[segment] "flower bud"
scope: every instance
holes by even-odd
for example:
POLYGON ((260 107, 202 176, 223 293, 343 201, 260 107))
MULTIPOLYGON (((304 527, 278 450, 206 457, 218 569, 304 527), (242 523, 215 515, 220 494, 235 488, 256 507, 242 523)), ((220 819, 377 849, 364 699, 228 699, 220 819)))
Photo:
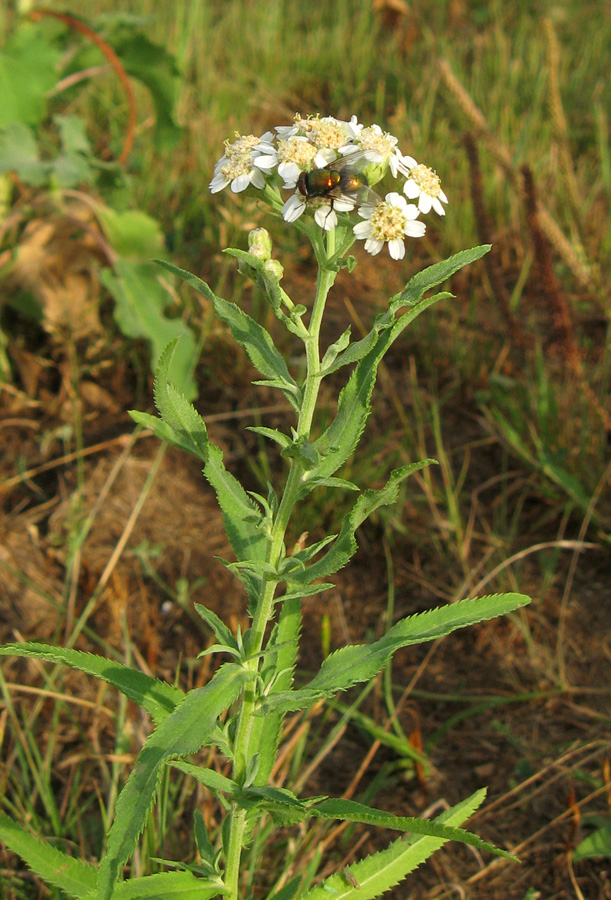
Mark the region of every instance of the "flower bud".
POLYGON ((265 262, 271 259, 272 245, 272 240, 268 231, 263 228, 258 228, 250 231, 248 238, 249 253, 253 256, 265 262))
POLYGON ((270 259, 265 261, 264 266, 264 271, 276 280, 279 281, 283 278, 284 273, 284 269, 282 265, 278 260, 274 259, 270 259))

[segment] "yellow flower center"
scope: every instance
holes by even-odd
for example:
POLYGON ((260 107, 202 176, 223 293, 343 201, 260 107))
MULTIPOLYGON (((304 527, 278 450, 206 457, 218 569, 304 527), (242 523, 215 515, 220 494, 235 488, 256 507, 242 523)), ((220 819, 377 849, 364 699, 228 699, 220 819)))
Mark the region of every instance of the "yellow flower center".
POLYGON ((278 158, 279 162, 294 162, 301 168, 305 167, 315 156, 318 150, 312 144, 304 140, 300 140, 293 136, 285 140, 279 141, 278 146, 278 158))
POLYGON ((377 152, 386 160, 393 155, 394 149, 394 144, 392 137, 389 133, 381 133, 371 127, 367 127, 362 130, 359 136, 359 141, 360 145, 363 150, 371 150, 377 152))
POLYGON ((319 148, 324 148, 337 149, 346 143, 346 135, 341 125, 336 122, 322 120, 318 117, 313 117, 303 120, 300 116, 295 118, 296 123, 304 130, 310 140, 319 148))
POLYGON ((400 207, 391 206, 387 203, 382 203, 376 207, 370 219, 371 231, 371 239, 382 241, 388 241, 403 237, 405 232, 406 218, 400 207))
POLYGON ((421 163, 410 171, 410 176, 423 192, 432 198, 438 197, 441 189, 441 182, 439 176, 432 169, 421 163))
POLYGON ((237 135, 237 139, 233 142, 225 141, 225 156, 232 160, 246 156, 260 143, 260 139, 254 135, 237 135))

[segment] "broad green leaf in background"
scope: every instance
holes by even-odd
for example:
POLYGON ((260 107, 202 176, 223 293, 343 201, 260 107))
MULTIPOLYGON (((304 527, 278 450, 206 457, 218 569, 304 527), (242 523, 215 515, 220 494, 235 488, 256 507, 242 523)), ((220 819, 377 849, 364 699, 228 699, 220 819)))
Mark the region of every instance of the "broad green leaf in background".
POLYGON ((149 262, 152 257, 158 256, 164 245, 164 239, 159 222, 140 210, 127 210, 119 212, 98 202, 94 207, 94 211, 106 236, 114 251, 122 258, 149 262))
POLYGON ((598 826, 593 832, 583 839, 575 849, 573 856, 573 861, 576 862, 583 859, 596 858, 611 860, 611 818, 607 816, 588 816, 584 818, 584 824, 598 826))
POLYGON ((142 672, 98 655, 68 648, 58 647, 32 642, 5 644, 0 649, 0 656, 13 656, 33 658, 70 666, 104 681, 115 687, 140 706, 158 723, 168 716, 185 696, 179 688, 154 678, 142 672))
POLYGON ((62 53, 48 40, 48 29, 43 25, 22 24, 9 39, 0 53, 0 128, 17 122, 35 126, 45 118, 47 111, 47 96, 58 80, 58 68, 62 53))
POLYGON ((143 33, 132 31, 128 33, 123 27, 110 35, 109 40, 128 74, 144 84, 150 92, 155 109, 156 119, 153 137, 156 146, 162 150, 172 149, 181 138, 182 130, 174 118, 174 108, 180 84, 180 75, 174 58, 162 45, 154 44, 143 33))
POLYGON ((196 342, 193 334, 181 318, 168 319, 163 312, 170 302, 170 295, 159 279, 156 267, 149 262, 133 262, 119 258, 111 269, 102 269, 101 280, 115 299, 114 315, 121 332, 128 337, 146 339, 151 345, 151 368, 154 370, 165 346, 173 338, 182 338, 173 359, 172 382, 189 399, 196 395, 196 386, 193 374, 196 362, 196 342))
MULTIPOLYGON (((32 131, 27 125, 21 122, 12 122, 0 127, 0 173, 9 172, 14 173, 26 183, 35 186, 42 185, 48 180, 50 164, 40 159, 38 146, 32 131)), ((0 101, 0 109, 2 105, 0 101)))

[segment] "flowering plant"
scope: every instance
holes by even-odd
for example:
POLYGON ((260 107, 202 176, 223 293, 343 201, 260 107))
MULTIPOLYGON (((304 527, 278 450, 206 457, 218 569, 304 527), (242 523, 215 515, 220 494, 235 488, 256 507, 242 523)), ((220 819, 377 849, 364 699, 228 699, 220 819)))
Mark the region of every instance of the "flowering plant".
POLYGON ((287 222, 310 238, 319 268, 311 307, 293 302, 280 283, 284 274, 263 228, 250 234, 249 250, 229 249, 241 272, 259 287, 277 320, 303 345, 303 364, 293 373, 268 330, 197 277, 164 262, 164 266, 204 294, 263 377, 258 383, 281 391, 293 408, 293 424, 284 431, 259 425, 250 429, 279 446, 287 471, 281 485, 268 484, 265 494, 249 491, 225 468, 222 451, 210 438, 203 418, 167 378, 175 341, 163 353, 155 378, 155 402, 162 418, 134 411, 132 417, 164 440, 197 456, 216 495, 235 560, 225 563, 245 590, 250 627, 235 634, 213 609, 195 605, 217 640, 201 654, 214 654, 220 662, 210 683, 187 692, 114 661, 71 649, 31 643, 9 645, 0 651, 70 664, 110 683, 142 706, 155 723, 122 790, 99 867, 77 860, 0 816, 0 836, 44 878, 70 896, 91 900, 236 898, 256 894, 256 860, 246 865, 243 857, 268 822, 286 826, 318 818, 376 825, 403 833, 386 848, 316 882, 316 872, 293 861, 268 896, 273 900, 319 900, 376 897, 393 886, 449 839, 509 857, 460 827, 484 799, 483 789, 432 820, 395 815, 351 800, 300 796, 272 781, 285 716, 375 678, 399 648, 443 637, 454 630, 512 611, 530 601, 516 592, 469 599, 401 619, 372 643, 342 647, 328 656, 309 683, 293 685, 301 633, 301 601, 333 587, 327 580, 356 554, 356 530, 378 507, 396 502, 401 482, 435 460, 417 461, 394 470, 381 488, 365 490, 336 474, 353 453, 367 423, 378 367, 389 347, 419 314, 450 293, 426 294, 466 264, 484 256, 489 246, 463 251, 420 272, 391 300, 363 338, 352 342, 349 327, 321 354, 320 335, 327 296, 354 240, 365 239, 365 250, 376 255, 386 242, 394 259, 403 257, 406 238, 425 233, 418 216, 433 209, 442 216, 447 199, 434 172, 399 152, 396 139, 376 126, 298 115, 293 124, 258 137, 247 135, 227 144, 210 185, 211 191, 254 189, 287 222), (197 781, 216 797, 225 819, 217 833, 209 835, 200 812, 194 814, 194 837, 199 859, 165 864, 175 870, 140 876, 125 869, 155 801, 162 774, 170 765, 197 781), (321 486, 357 495, 338 532, 308 543, 305 534, 292 546, 287 541, 295 508, 321 486), (338 398, 336 418, 324 429, 315 420, 321 380, 345 366, 352 370, 338 398), (231 762, 230 778, 192 758, 204 746, 214 745, 231 762), (405 178, 403 193, 391 192, 383 200, 373 190, 388 170, 394 178, 405 178), (363 221, 353 226, 348 214, 355 210, 363 221), (286 201, 279 191, 293 191, 286 201))

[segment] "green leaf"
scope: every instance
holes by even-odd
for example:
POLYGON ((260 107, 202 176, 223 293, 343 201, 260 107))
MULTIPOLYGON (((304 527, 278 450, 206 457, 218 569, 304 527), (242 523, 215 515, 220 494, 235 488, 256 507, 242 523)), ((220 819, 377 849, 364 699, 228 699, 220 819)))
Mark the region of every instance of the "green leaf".
POLYGON ((176 65, 175 59, 162 45, 154 44, 142 32, 127 34, 123 31, 110 36, 110 40, 127 73, 144 84, 150 91, 156 114, 156 123, 153 137, 157 147, 161 149, 172 149, 181 138, 182 130, 175 121, 174 115, 175 99, 180 89, 180 73, 176 65))
POLYGON ((192 441, 186 438, 173 429, 165 422, 157 416, 135 410, 129 410, 129 415, 136 423, 150 430, 157 438, 196 456, 198 459, 202 459, 199 449, 194 445, 192 441))
POLYGON ((400 648, 441 638, 457 629, 505 614, 530 602, 530 597, 515 593, 493 595, 467 600, 404 618, 390 629, 382 638, 368 645, 352 645, 339 649, 325 659, 318 673, 306 687, 298 690, 271 695, 263 701, 263 711, 274 710, 288 711, 307 708, 319 699, 371 679, 385 666, 395 652, 400 648))
POLYGON ((138 837, 145 825, 156 794, 159 781, 164 767, 170 760, 197 752, 206 741, 215 727, 219 716, 236 700, 252 674, 233 664, 226 664, 219 669, 212 680, 205 687, 191 690, 179 706, 161 723, 147 740, 117 801, 115 819, 108 835, 107 851, 100 865, 97 900, 114 900, 113 890, 123 865, 134 851, 138 837))
POLYGON ((0 128, 0 173, 12 172, 19 176, 25 183, 36 186, 42 185, 48 180, 50 164, 40 160, 38 147, 31 129, 26 125, 20 122, 12 122, 0 128))
POLYGON ((373 809, 363 804, 351 800, 327 798, 310 807, 310 813, 318 817, 349 821, 372 825, 378 828, 386 828, 408 832, 412 834, 424 835, 457 841, 517 862, 517 858, 505 851, 499 849, 475 835, 461 829, 417 817, 408 817, 396 816, 381 810, 373 809))
POLYGON ((447 259, 439 262, 417 273, 410 281, 404 290, 391 301, 391 307, 402 305, 413 305, 419 302, 425 292, 444 282, 463 267, 476 261, 490 251, 492 245, 486 244, 458 252, 447 259))
MULTIPOLYGON (((292 684, 298 649, 298 643, 302 625, 302 619, 300 597, 284 597, 277 624, 274 628, 266 649, 278 648, 271 669, 265 672, 267 684, 273 682, 270 693, 289 691, 292 684)), ((280 738, 283 716, 279 713, 273 712, 268 715, 255 717, 253 723, 253 738, 250 745, 259 749, 259 769, 254 783, 258 786, 266 785, 269 780, 276 758, 280 738)))
POLYGON ((155 273, 155 269, 151 264, 117 259, 113 269, 102 269, 100 279, 115 299, 114 315, 118 326, 124 335, 133 338, 143 338, 151 344, 151 366, 154 370, 169 340, 181 338, 180 346, 175 355, 172 376, 174 384, 189 398, 196 395, 196 387, 193 375, 196 360, 196 344, 194 335, 180 318, 168 319, 163 312, 169 301, 169 294, 155 273))
MULTIPOLYGON (((384 850, 369 856, 359 862, 350 864, 350 873, 360 886, 356 889, 342 872, 338 873, 326 879, 304 894, 299 900, 327 900, 331 897, 335 900, 372 900, 392 888, 447 841, 443 838, 424 836, 408 843, 403 837, 397 840, 384 850)), ((485 794, 483 790, 477 792, 471 797, 442 814, 433 821, 437 823, 451 826, 460 825, 469 818, 483 801, 485 794)))
POLYGON ((229 628, 220 618, 216 613, 201 604, 196 602, 194 605, 196 610, 200 616, 213 632, 220 643, 238 650, 238 645, 236 639, 229 628))
MULTIPOLYGON (((147 266, 146 270, 148 277, 158 283, 157 272, 154 266, 150 263, 149 258, 157 256, 164 246, 164 237, 159 223, 141 210, 118 211, 101 204, 96 204, 95 212, 107 239, 113 248, 122 258, 140 261, 146 261, 147 266)), ((164 288, 164 306, 168 301, 169 297, 168 293, 164 288)))
POLYGON ((58 69, 62 54, 60 49, 53 46, 49 39, 44 25, 21 24, 5 44, 0 56, 0 128, 16 122, 34 126, 42 122, 47 113, 47 96, 58 80, 58 69))
POLYGON ((281 386, 287 398, 294 408, 299 412, 301 393, 299 387, 290 374, 284 359, 275 346, 269 332, 234 304, 218 297, 205 282, 194 275, 163 260, 156 260, 156 262, 186 282, 197 291, 202 294, 212 303, 218 317, 228 325, 235 339, 246 351, 253 365, 276 386, 281 386))
POLYGON ((247 426, 246 430, 256 433, 279 444, 279 445, 283 450, 291 446, 293 442, 287 435, 275 429, 262 426, 247 426))
POLYGON ((193 406, 168 381, 168 370, 176 344, 175 340, 167 346, 161 356, 154 383, 155 403, 164 420, 183 440, 192 445, 194 453, 205 461, 204 474, 214 489, 222 512, 227 534, 238 561, 262 562, 265 558, 267 544, 266 537, 261 527, 263 519, 260 511, 244 490, 238 480, 225 469, 221 450, 209 438, 205 424, 193 406))
MULTIPOLYGON (((207 900, 227 892, 219 879, 199 878, 192 873, 187 871, 165 872, 131 879, 116 885, 112 894, 112 900, 207 900)), ((85 900, 95 900, 95 894, 86 895, 85 900)))
POLYGON ((185 694, 178 688, 122 664, 97 655, 81 651, 33 642, 7 644, 0 648, 0 656, 14 656, 34 658, 67 665, 100 679, 112 685, 143 708, 153 719, 155 723, 160 723, 172 713, 178 704, 184 700, 185 694))
POLYGON ((306 584, 317 578, 325 577, 338 571, 347 563, 357 550, 355 532, 365 519, 382 505, 390 505, 396 502, 400 485, 405 479, 417 471, 437 461, 426 459, 413 464, 407 465, 393 471, 384 487, 378 490, 369 489, 363 492, 356 501, 351 511, 343 519, 339 536, 328 552, 317 562, 311 565, 301 573, 291 577, 291 584, 306 584))
POLYGON ((217 796, 222 793, 226 793, 231 796, 239 789, 235 782, 212 769, 207 769, 181 760, 171 761, 171 766, 194 778, 217 796))
POLYGON ((378 366, 392 344, 412 321, 427 308, 437 302, 442 297, 438 294, 436 297, 426 298, 403 314, 395 321, 385 326, 376 337, 370 349, 356 366, 347 384, 340 394, 337 415, 332 423, 313 445, 321 460, 313 473, 319 476, 331 476, 351 455, 358 443, 371 410, 370 402, 376 379, 378 366))
POLYGON ((89 864, 69 856, 50 844, 35 837, 4 814, 0 812, 0 838, 10 850, 19 855, 31 869, 48 884, 58 887, 73 897, 82 898, 96 888, 98 870, 89 864))
POLYGON ((212 872, 217 870, 217 855, 210 840, 203 816, 199 809, 194 810, 194 833, 197 849, 203 865, 208 866, 212 872))
POLYGON ((380 362, 392 344, 407 326, 427 308, 450 295, 443 293, 422 299, 424 293, 445 280, 465 265, 478 259, 490 250, 490 244, 457 253, 457 254, 422 271, 412 278, 404 290, 392 298, 387 312, 378 317, 371 332, 361 341, 349 346, 323 374, 327 374, 350 362, 359 361, 348 383, 340 395, 336 418, 314 445, 322 460, 316 475, 332 475, 351 455, 358 443, 370 412, 370 402, 380 362), (394 321, 395 312, 407 305, 409 309, 394 321))
POLYGON ((576 848, 573 855, 573 861, 577 861, 590 858, 602 858, 611 859, 611 819, 603 822, 600 828, 595 831, 582 840, 576 848))

